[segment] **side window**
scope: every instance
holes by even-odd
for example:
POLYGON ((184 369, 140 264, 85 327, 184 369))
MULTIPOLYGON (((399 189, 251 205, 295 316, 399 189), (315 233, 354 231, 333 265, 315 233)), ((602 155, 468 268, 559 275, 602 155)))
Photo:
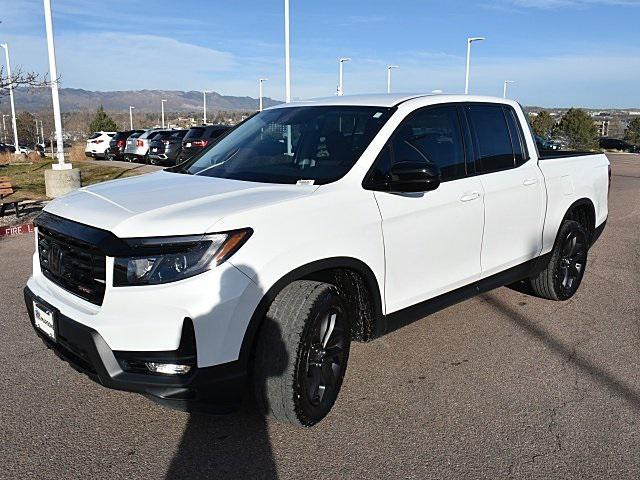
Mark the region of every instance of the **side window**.
POLYGON ((504 111, 507 121, 510 133, 515 159, 516 166, 519 166, 525 163, 528 159, 528 154, 525 141, 524 140, 524 136, 515 112, 510 106, 504 106, 504 111))
POLYGON ((405 119, 395 134, 392 141, 393 163, 410 159, 423 158, 425 162, 434 164, 440 168, 442 181, 453 180, 466 176, 464 148, 457 110, 456 106, 442 106, 422 110, 405 119))
POLYGON ((512 148, 510 135, 504 113, 501 105, 468 105, 466 109, 473 132, 477 153, 477 162, 476 169, 479 173, 483 173, 508 169, 514 167, 514 153, 512 148))

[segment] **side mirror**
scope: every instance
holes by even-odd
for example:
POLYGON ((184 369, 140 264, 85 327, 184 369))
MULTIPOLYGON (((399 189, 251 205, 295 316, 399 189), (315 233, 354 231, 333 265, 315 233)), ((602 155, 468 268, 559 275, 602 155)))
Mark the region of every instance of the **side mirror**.
POLYGON ((424 192, 437 189, 441 181, 440 171, 438 167, 434 165, 422 162, 406 161, 402 161, 394 164, 391 168, 389 178, 389 183, 390 191, 395 192, 424 192))

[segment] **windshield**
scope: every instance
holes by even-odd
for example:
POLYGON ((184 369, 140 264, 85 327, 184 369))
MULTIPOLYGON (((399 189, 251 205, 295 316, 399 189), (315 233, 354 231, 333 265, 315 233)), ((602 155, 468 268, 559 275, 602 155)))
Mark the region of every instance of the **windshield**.
POLYGON ((316 184, 330 183, 337 180, 348 172, 389 117, 393 109, 382 107, 318 106, 314 107, 291 107, 268 110, 254 116, 230 132, 212 147, 185 165, 182 171, 190 174, 257 182, 294 184, 301 180, 316 184))

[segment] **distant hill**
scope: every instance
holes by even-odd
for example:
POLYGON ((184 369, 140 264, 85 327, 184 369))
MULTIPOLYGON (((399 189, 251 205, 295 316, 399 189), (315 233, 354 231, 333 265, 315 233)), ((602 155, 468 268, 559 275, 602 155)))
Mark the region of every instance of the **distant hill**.
MULTIPOLYGON (((159 110, 162 99, 166 99, 165 110, 173 112, 191 112, 201 110, 203 105, 203 93, 195 91, 153 90, 125 91, 92 91, 70 88, 61 88, 60 93, 61 111, 66 112, 94 110, 101 104, 108 111, 118 111, 127 110, 131 104, 139 112, 155 112, 159 110)), ((50 89, 16 89, 15 94, 16 109, 20 111, 25 110, 33 112, 52 109, 50 89)), ((254 111, 258 109, 258 99, 247 97, 226 96, 215 92, 207 93, 207 109, 212 111, 217 110, 239 110, 254 111)), ((8 109, 8 97, 0 98, 0 107, 3 111, 8 109)), ((263 100, 265 107, 282 103, 266 97, 263 100)))

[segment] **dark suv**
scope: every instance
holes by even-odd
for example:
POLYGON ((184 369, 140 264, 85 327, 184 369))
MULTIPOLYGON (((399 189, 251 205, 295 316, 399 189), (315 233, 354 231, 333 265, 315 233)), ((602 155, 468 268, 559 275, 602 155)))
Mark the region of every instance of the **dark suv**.
POLYGON ((182 141, 189 130, 168 130, 160 133, 153 138, 149 144, 149 162, 153 164, 173 166, 180 162, 178 160, 182 149, 182 141))
POLYGON ((182 147, 181 160, 187 160, 191 158, 213 143, 218 138, 232 128, 230 126, 222 125, 211 125, 209 126, 199 126, 190 128, 182 142, 182 147))
POLYGON ((145 130, 130 130, 128 131, 117 132, 110 141, 109 146, 105 152, 105 158, 108 160, 124 160, 124 150, 126 145, 126 141, 132 134, 137 133, 141 133, 145 130))

